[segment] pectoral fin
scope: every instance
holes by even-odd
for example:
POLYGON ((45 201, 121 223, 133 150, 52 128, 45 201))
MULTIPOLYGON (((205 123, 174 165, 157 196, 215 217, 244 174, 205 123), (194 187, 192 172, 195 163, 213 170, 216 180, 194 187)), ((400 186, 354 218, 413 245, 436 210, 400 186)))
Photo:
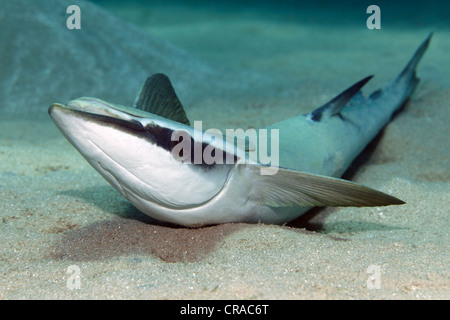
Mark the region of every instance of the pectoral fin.
POLYGON ((255 165, 241 164, 239 169, 245 180, 249 183, 250 193, 250 200, 261 205, 276 207, 281 207, 298 206, 302 207, 325 206, 353 206, 357 207, 370 206, 384 206, 398 204, 404 204, 405 202, 392 196, 370 188, 345 180, 286 169, 279 168, 276 174, 272 175, 260 175, 261 166, 255 165))

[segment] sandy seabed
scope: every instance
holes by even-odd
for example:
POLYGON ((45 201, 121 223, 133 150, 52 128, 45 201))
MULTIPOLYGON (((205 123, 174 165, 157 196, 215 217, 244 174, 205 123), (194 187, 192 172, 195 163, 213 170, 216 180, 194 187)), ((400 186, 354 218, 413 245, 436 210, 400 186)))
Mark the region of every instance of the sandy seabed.
MULTIPOLYGON (((450 299, 449 262, 450 120, 450 64, 448 58, 450 35, 448 30, 386 28, 372 33, 364 27, 327 30, 319 24, 303 24, 288 19, 272 22, 247 12, 221 13, 210 19, 211 11, 177 9, 186 20, 176 19, 173 8, 162 6, 151 11, 174 16, 165 24, 162 18, 137 23, 143 28, 190 51, 212 64, 221 64, 227 68, 241 68, 286 82, 295 78, 300 85, 273 99, 265 91, 263 100, 252 95, 240 97, 236 109, 224 108, 230 97, 224 97, 223 101, 204 99, 197 106, 187 106, 188 118, 204 120, 204 127, 229 128, 259 127, 316 108, 353 83, 369 74, 377 75, 363 90, 367 94, 391 81, 404 66, 416 48, 431 30, 435 32, 431 45, 418 69, 421 82, 410 101, 359 158, 347 174, 346 178, 394 195, 405 201, 407 205, 377 208, 327 208, 313 211, 287 226, 268 225, 230 224, 191 229, 159 224, 139 212, 102 179, 62 136, 43 110, 42 118, 8 116, 0 118, 0 299, 104 299, 450 299), (78 267, 80 288, 71 290, 73 274, 66 272, 73 265, 78 267), (370 277, 379 271, 379 283, 370 277)), ((110 5, 112 11, 126 18, 141 10, 137 7, 120 8, 110 5)))

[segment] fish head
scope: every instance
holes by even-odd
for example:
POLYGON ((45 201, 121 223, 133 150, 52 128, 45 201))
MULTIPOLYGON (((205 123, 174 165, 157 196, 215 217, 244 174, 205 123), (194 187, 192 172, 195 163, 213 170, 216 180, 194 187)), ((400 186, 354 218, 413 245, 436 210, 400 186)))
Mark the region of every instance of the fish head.
POLYGON ((49 109, 49 114, 65 137, 103 177, 137 207, 141 209, 149 204, 161 207, 175 209, 191 208, 205 204, 219 193, 226 183, 233 165, 225 164, 221 165, 201 163, 197 164, 186 160, 186 154, 182 157, 174 155, 173 150, 178 141, 173 139, 183 133, 192 140, 194 149, 196 143, 193 139, 196 133, 192 127, 137 109, 117 105, 93 98, 81 98, 69 102, 67 105, 53 104, 49 109))

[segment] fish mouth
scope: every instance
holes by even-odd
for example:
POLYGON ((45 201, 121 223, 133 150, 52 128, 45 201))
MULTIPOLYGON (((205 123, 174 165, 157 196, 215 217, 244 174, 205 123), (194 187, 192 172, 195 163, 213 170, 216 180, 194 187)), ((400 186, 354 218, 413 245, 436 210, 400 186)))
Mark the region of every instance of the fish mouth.
POLYGON ((86 109, 84 105, 77 103, 81 100, 73 100, 77 102, 76 104, 72 101, 67 105, 57 103, 50 105, 48 112, 51 117, 61 130, 61 125, 64 126, 65 118, 75 117, 85 121, 92 122, 105 126, 114 127, 117 129, 136 135, 142 135, 145 131, 145 127, 139 120, 139 118, 112 108, 108 109, 100 105, 101 108, 91 108, 93 107, 88 105, 86 109))
POLYGON ((109 103, 99 99, 87 97, 82 97, 68 102, 67 105, 55 103, 50 106, 48 111, 51 117, 55 110, 61 111, 67 113, 81 113, 105 116, 123 120, 130 120, 138 118, 153 118, 154 115, 142 110, 109 103))
POLYGON ((113 126, 124 131, 130 131, 134 134, 140 134, 150 126, 161 127, 171 131, 180 129, 189 131, 189 127, 183 124, 177 123, 163 117, 138 109, 110 103, 99 99, 87 97, 82 97, 68 102, 67 105, 55 103, 49 107, 48 112, 50 116, 58 126, 62 119, 72 117, 80 118, 85 121, 95 122, 102 125, 109 126, 113 126))

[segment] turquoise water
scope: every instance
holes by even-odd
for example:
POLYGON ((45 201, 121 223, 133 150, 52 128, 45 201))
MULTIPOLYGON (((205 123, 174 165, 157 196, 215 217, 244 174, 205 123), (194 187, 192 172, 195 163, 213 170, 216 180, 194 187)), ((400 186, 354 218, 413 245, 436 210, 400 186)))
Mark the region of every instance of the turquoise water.
MULTIPOLYGON (((369 1, 187 1, 95 1, 117 15, 136 24, 150 33, 157 35, 215 65, 224 65, 228 67, 241 68, 288 77, 297 77, 306 72, 296 60, 304 60, 304 51, 317 53, 315 61, 303 61, 302 64, 331 64, 330 58, 325 56, 320 60, 322 52, 333 52, 333 58, 339 55, 352 60, 354 55, 343 50, 359 49, 359 41, 363 38, 376 40, 394 32, 406 32, 415 30, 419 35, 421 30, 430 32, 448 28, 450 23, 449 14, 450 5, 444 1, 429 2, 423 1, 380 1, 376 2, 380 9, 380 30, 367 30, 367 19, 372 15, 365 12, 374 2, 369 1), (355 33, 354 37, 348 36, 355 33)), ((339 66, 339 60, 333 63, 334 68, 339 66)), ((403 41, 400 37, 396 42, 403 41)), ((368 45, 367 50, 372 50, 368 45)))
POLYGON ((449 3, 436 1, 275 1, 138 1, 0 0, 0 198, 0 298, 229 298, 233 299, 268 298, 448 298, 449 227, 450 161, 450 107, 450 60, 449 3), (153 73, 164 72, 169 76, 191 120, 203 120, 205 128, 258 128, 317 108, 357 81, 371 74, 376 76, 363 88, 364 95, 386 85, 396 77, 417 47, 430 32, 434 32, 433 40, 417 71, 421 81, 407 105, 358 159, 347 178, 406 200, 407 205, 382 208, 329 208, 313 212, 289 228, 263 225, 230 227, 226 225, 195 230, 158 226, 136 210, 119 194, 82 158, 57 129, 46 112, 54 102, 64 103, 82 96, 93 96, 113 103, 131 105, 144 80, 153 73), (68 291, 65 284, 66 268, 73 264, 80 265, 83 274, 81 291, 68 291), (383 268, 381 290, 366 290, 367 267, 374 264, 383 268), (81 8, 81 30, 70 30, 65 26, 69 15, 65 9, 74 3, 81 8), (368 30, 366 8, 375 3, 381 8, 381 29, 368 30))

